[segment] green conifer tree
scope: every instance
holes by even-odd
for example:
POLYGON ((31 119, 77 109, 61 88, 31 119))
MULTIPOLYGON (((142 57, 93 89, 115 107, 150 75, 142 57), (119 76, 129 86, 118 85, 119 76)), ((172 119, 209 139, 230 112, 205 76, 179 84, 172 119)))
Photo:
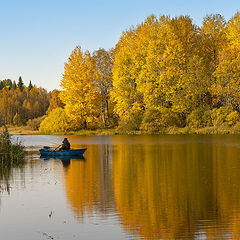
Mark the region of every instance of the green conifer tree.
POLYGON ((22 79, 21 76, 20 76, 18 80, 17 87, 21 90, 19 91, 23 91, 24 87, 24 84, 22 79))
POLYGON ((15 80, 14 79, 12 86, 12 87, 14 90, 17 89, 17 85, 15 80))
POLYGON ((31 82, 31 79, 28 87, 29 92, 32 88, 33 88, 33 86, 31 82))

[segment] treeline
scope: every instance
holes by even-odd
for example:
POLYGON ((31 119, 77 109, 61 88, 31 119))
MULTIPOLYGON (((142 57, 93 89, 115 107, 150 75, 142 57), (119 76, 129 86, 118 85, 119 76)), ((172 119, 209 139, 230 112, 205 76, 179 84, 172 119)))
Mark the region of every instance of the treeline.
POLYGON ((49 106, 50 95, 45 89, 38 87, 32 85, 31 80, 28 86, 25 86, 21 77, 19 77, 18 82, 13 81, 9 79, 3 80, 0 81, 0 126, 5 125, 14 125, 19 126, 24 125, 30 120, 45 115, 47 110, 49 106))
POLYGON ((93 128, 116 127, 129 130, 159 131, 165 128, 174 126, 179 127, 189 126, 199 128, 208 126, 233 125, 240 121, 240 13, 238 12, 227 22, 220 14, 208 15, 203 19, 201 27, 196 26, 189 16, 181 16, 172 18, 168 16, 156 17, 152 15, 139 25, 124 32, 114 49, 108 51, 101 49, 92 53, 82 51, 79 46, 74 49, 65 65, 65 69, 61 83, 63 91, 57 95, 62 106, 55 106, 46 119, 42 122, 40 130, 44 132, 76 130, 86 128, 93 128))

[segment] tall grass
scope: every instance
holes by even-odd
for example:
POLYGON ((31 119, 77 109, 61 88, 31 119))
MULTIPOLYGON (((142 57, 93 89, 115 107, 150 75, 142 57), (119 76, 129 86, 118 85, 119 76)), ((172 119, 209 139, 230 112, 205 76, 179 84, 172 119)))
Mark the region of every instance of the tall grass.
POLYGON ((21 144, 20 142, 14 143, 12 143, 11 138, 11 137, 6 126, 5 127, 4 125, 3 130, 0 134, 0 168, 6 167, 7 165, 9 166, 16 167, 20 166, 24 163, 24 159, 25 153, 24 148, 21 144))

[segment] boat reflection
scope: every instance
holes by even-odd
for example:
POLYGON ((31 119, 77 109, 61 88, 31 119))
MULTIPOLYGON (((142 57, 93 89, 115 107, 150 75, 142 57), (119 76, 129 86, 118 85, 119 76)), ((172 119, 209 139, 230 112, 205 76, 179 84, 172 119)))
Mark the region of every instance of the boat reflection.
POLYGON ((62 162, 63 166, 63 167, 67 168, 70 165, 71 161, 75 160, 80 161, 78 160, 84 161, 86 160, 83 155, 79 155, 81 156, 40 156, 40 160, 41 159, 45 161, 56 160, 60 160, 62 162))
POLYGON ((62 161, 67 160, 85 160, 84 156, 82 155, 78 156, 40 156, 40 159, 45 160, 53 160, 51 159, 56 160, 64 160, 62 161))

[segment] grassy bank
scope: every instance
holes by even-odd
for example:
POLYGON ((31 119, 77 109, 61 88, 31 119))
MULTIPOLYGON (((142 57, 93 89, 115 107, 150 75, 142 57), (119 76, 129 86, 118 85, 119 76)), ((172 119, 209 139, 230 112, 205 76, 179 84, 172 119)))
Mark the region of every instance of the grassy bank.
POLYGON ((20 127, 12 126, 8 126, 8 129, 9 133, 16 133, 31 134, 39 134, 39 131, 35 130, 32 130, 30 127, 26 126, 18 126, 20 127))
MULTIPOLYGON (((149 135, 156 134, 154 135, 165 134, 240 134, 240 124, 237 124, 233 126, 229 126, 226 124, 222 124, 224 125, 201 128, 183 127, 185 128, 170 127, 162 130, 158 132, 136 131, 130 131, 115 129, 106 129, 88 130, 84 130, 65 132, 58 132, 53 135, 74 135, 81 136, 102 135, 149 135)), ((34 131, 29 128, 30 127, 9 127, 9 132, 12 133, 33 134, 34 135, 44 134, 37 131, 34 131)))

